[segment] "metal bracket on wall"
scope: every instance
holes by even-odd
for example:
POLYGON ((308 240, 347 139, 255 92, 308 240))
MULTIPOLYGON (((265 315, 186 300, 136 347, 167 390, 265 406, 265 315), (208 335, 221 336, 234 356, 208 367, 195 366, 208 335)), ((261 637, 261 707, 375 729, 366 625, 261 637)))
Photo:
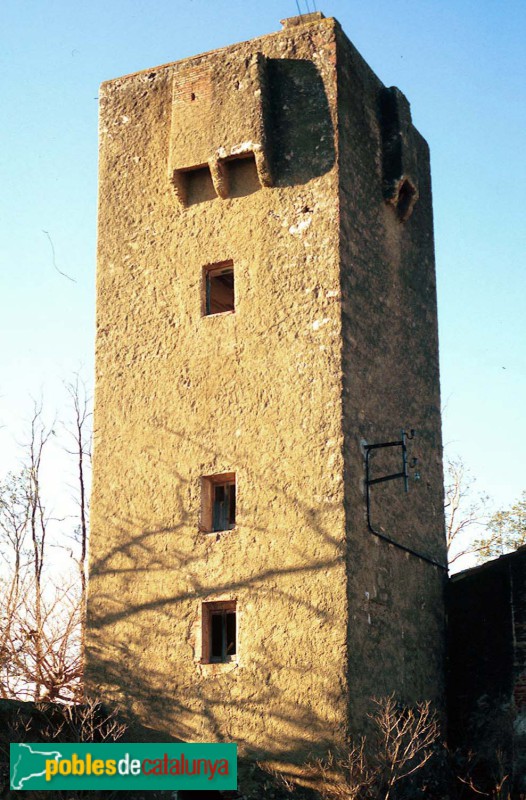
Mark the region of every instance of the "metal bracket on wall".
MULTIPOLYGON (((376 484, 399 479, 403 480, 405 493, 409 492, 409 481, 407 451, 407 442, 415 438, 415 430, 411 429, 408 434, 405 430, 401 430, 401 440, 364 445, 365 455, 365 476, 367 519, 368 529, 372 534, 394 546, 428 563, 447 571, 447 566, 411 548, 401 544, 375 528, 371 521, 371 487, 376 484), (370 456, 373 451, 384 448, 393 448, 395 447, 401 448, 402 466, 402 471, 375 478, 371 478, 370 456)), ((411 465, 416 466, 417 460, 413 458, 411 465)))

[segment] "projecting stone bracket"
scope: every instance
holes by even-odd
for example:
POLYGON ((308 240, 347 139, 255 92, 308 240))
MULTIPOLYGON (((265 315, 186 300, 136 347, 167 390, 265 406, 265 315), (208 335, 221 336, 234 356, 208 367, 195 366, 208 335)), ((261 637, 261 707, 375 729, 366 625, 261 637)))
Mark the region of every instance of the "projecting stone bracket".
POLYGON ((223 199, 227 198, 229 194, 229 185, 228 174, 224 160, 220 159, 216 157, 212 157, 208 162, 210 170, 213 185, 217 196, 223 199))
POLYGON ((252 159, 257 183, 264 188, 273 185, 269 151, 269 106, 266 59, 260 52, 247 58, 240 55, 213 70, 208 62, 184 65, 174 76, 168 173, 177 197, 183 206, 217 197, 224 199, 232 196, 230 162, 252 159))
POLYGON ((177 198, 184 207, 195 202, 192 198, 194 194, 191 185, 200 183, 201 189, 198 193, 199 200, 211 199, 215 196, 225 200, 231 196, 231 188, 230 171, 232 162, 247 161, 252 160, 259 185, 264 188, 273 186, 271 169, 262 146, 251 142, 232 147, 227 151, 224 147, 208 159, 207 163, 193 168, 174 169, 171 180, 177 198))
POLYGON ((258 179, 261 187, 268 187, 272 186, 271 170, 265 153, 261 145, 250 142, 234 146, 229 149, 221 148, 208 162, 215 191, 218 197, 225 199, 230 196, 229 165, 232 161, 253 158, 255 165, 258 179))

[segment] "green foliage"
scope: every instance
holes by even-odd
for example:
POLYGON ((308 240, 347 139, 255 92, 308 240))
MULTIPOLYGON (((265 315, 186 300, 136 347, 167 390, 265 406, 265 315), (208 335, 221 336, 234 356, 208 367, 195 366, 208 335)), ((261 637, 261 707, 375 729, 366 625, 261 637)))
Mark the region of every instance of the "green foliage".
POLYGON ((479 560, 482 562, 487 560, 515 550, 526 544, 526 489, 517 501, 509 509, 501 510, 493 515, 489 520, 486 527, 486 533, 475 543, 479 554, 479 560))

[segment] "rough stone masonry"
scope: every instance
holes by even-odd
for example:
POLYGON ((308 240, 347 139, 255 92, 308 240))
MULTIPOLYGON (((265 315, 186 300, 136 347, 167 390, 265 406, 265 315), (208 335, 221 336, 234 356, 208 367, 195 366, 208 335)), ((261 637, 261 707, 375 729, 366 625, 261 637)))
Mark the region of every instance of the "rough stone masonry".
POLYGON ((308 755, 343 744, 348 732, 362 732, 372 699, 394 692, 402 702, 443 699, 444 540, 438 350, 432 211, 428 146, 411 123, 409 104, 398 89, 386 89, 346 38, 337 21, 318 13, 285 20, 280 32, 107 82, 101 88, 95 445, 86 677, 91 691, 118 702, 158 740, 237 741, 242 759, 272 762, 290 771, 308 755), (369 451, 371 443, 394 445, 369 451), (373 482, 399 472, 395 480, 373 482))

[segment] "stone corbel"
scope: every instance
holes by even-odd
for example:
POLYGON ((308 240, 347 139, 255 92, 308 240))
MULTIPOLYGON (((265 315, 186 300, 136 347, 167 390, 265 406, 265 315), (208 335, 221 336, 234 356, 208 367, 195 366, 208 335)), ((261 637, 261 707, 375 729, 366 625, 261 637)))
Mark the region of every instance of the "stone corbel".
POLYGON ((216 194, 223 199, 229 198, 229 184, 227 168, 225 166, 225 162, 216 155, 215 155, 210 158, 208 162, 212 180, 216 194))

